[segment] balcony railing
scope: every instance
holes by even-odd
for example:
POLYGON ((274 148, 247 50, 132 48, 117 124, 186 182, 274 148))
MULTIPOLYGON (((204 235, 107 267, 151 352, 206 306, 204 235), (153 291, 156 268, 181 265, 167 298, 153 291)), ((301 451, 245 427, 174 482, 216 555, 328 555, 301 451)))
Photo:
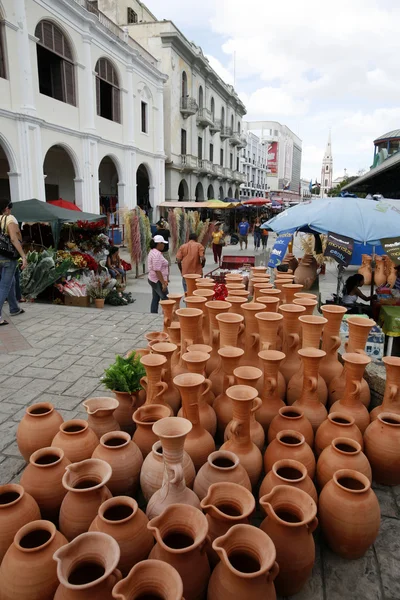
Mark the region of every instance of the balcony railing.
POLYGON ((221 126, 220 136, 221 140, 224 140, 230 138, 232 135, 232 129, 231 127, 221 126))
POLYGON ((213 125, 213 121, 212 114, 210 110, 206 108, 202 108, 198 110, 197 119, 197 125, 204 128, 213 125))
POLYGON ((220 132, 221 130, 222 124, 221 119, 214 119, 212 125, 210 125, 210 132, 212 135, 217 132, 220 132))
POLYGON ((213 165, 211 161, 203 159, 203 160, 198 161, 200 162, 200 172, 208 174, 211 174, 213 171, 213 165))
POLYGON ((223 168, 219 165, 214 164, 213 167, 213 172, 216 177, 221 178, 222 178, 223 174, 223 168))
POLYGON ((181 157, 181 164, 182 170, 187 171, 193 171, 198 169, 198 158, 192 155, 188 154, 182 154, 181 157))
POLYGON ((243 183, 247 182, 247 178, 245 174, 238 171, 234 171, 233 176, 235 181, 239 183, 243 183))
POLYGON ((191 97, 182 97, 180 101, 180 110, 184 118, 186 118, 193 115, 197 113, 198 109, 198 105, 195 99, 191 97))
POLYGON ((240 134, 237 132, 232 132, 232 133, 230 137, 230 144, 234 146, 239 146, 240 144, 240 134))
POLYGON ((241 148, 246 148, 247 144, 247 138, 245 134, 240 134, 239 137, 239 142, 238 147, 241 148))
POLYGON ((228 179, 232 179, 233 181, 233 171, 229 168, 224 167, 223 170, 223 178, 228 179))

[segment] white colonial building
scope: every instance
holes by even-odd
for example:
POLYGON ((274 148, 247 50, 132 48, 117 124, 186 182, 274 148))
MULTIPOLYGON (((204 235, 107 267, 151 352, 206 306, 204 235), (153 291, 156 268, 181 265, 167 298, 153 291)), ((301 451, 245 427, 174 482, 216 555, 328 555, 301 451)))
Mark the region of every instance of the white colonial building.
POLYGON ((246 139, 242 132, 242 118, 246 110, 232 86, 225 84, 212 68, 200 48, 188 40, 170 20, 158 21, 141 2, 134 0, 98 0, 99 8, 121 26, 127 26, 131 36, 160 61, 160 69, 169 76, 164 89, 166 176, 166 200, 195 200, 200 201, 213 198, 239 197, 240 184, 246 180, 240 170, 240 149, 246 146, 246 139))
POLYGON ((98 10, 97 3, 86 0, 0 0, 1 29, 0 84, 0 194, 9 196, 14 201, 35 198, 45 201, 61 198, 74 203, 85 211, 96 213, 117 203, 121 206, 133 207, 138 203, 145 207, 156 206, 165 196, 164 166, 163 86, 166 80, 155 58, 98 10))
MULTIPOLYGON (((246 133, 247 144, 241 153, 241 169, 246 178, 246 183, 241 187, 240 196, 243 200, 258 197, 265 198, 268 190, 267 169, 267 158, 268 144, 261 141, 259 137, 250 131, 246 133)), ((248 123, 244 122, 242 126, 246 127, 248 123)))

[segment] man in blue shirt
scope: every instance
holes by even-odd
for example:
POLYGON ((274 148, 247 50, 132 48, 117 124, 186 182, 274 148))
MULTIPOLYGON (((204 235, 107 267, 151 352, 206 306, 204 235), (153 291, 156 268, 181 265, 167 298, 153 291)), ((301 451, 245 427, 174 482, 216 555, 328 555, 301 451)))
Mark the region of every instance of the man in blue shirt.
POLYGON ((240 248, 242 251, 243 247, 243 242, 245 245, 245 249, 247 250, 248 237, 248 233, 250 226, 246 218, 244 216, 238 226, 239 238, 240 248))

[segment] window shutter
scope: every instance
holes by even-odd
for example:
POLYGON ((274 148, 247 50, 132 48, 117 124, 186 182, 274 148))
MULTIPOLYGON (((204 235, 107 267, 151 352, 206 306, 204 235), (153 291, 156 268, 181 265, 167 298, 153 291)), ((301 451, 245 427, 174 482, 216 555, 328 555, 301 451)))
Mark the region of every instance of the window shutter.
POLYGON ((101 116, 101 110, 100 91, 100 81, 99 77, 96 77, 96 103, 97 115, 101 116))
POLYGON ((76 106, 75 90, 74 69, 73 65, 67 61, 63 61, 64 83, 64 87, 65 95, 64 95, 66 103, 76 106))
POLYGON ((3 45, 5 41, 4 29, 3 24, 0 24, 0 77, 2 78, 6 78, 5 58, 4 53, 4 45, 3 45))
POLYGON ((121 123, 120 97, 120 90, 116 88, 112 88, 112 103, 113 121, 118 122, 116 123, 121 123))
POLYGON ((53 32, 54 26, 50 23, 45 21, 44 23, 43 21, 43 37, 42 41, 43 45, 49 49, 54 51, 54 45, 53 32))

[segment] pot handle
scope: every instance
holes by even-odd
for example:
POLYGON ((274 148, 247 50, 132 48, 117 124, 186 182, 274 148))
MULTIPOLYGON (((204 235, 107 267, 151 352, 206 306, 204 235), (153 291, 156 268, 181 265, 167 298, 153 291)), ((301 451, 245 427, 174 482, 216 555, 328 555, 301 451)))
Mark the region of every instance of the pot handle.
POLYGON ((394 384, 393 384, 389 386, 389 399, 391 400, 395 399, 395 398, 398 393, 398 386, 394 384))
POLYGON ((269 391, 271 392, 276 390, 278 383, 277 378, 274 376, 270 376, 266 378, 266 381, 269 383, 270 387, 269 391))
POLYGON ((122 578, 122 574, 120 570, 118 569, 114 569, 114 571, 108 576, 114 580, 111 585, 111 590, 122 578))
POLYGON ((341 345, 341 338, 338 336, 331 336, 330 339, 331 340, 330 347, 327 348, 327 353, 330 352, 337 351, 341 345))
POLYGON ((262 351, 266 350, 264 351, 270 350, 272 345, 271 342, 260 342, 260 350, 262 351))
POLYGON ((353 380, 352 382, 354 385, 355 390, 351 392, 351 395, 356 396, 360 394, 361 392, 361 382, 357 381, 358 380, 353 380))
POLYGON ((252 404, 251 413, 253 413, 255 412, 260 408, 262 404, 262 400, 258 397, 256 398, 255 398, 252 404))
POLYGON ((240 421, 236 420, 232 420, 229 427, 230 427, 230 431, 232 436, 239 436, 242 424, 240 421))
POLYGON ((156 393, 155 399, 159 398, 161 396, 165 393, 168 388, 168 384, 162 381, 161 381, 156 384, 156 387, 161 387, 161 391, 157 394, 156 393))
POLYGON ((314 532, 318 525, 318 518, 316 517, 314 517, 312 521, 308 524, 308 530, 311 535, 314 532))
POLYGON ((201 397, 203 397, 207 395, 210 391, 212 386, 212 382, 208 379, 205 379, 204 386, 205 384, 205 389, 201 395, 201 397))
POLYGON ((259 346, 259 343, 260 337, 258 333, 253 333, 251 336, 253 339, 251 346, 253 348, 258 344, 259 346))
POLYGON ((240 323, 239 326, 238 339, 241 336, 245 329, 245 325, 244 323, 240 323))
POLYGON ((275 561, 272 567, 268 573, 267 574, 267 578, 268 582, 272 582, 275 580, 279 573, 279 566, 277 562, 275 561))
POLYGON ((140 379, 140 385, 146 390, 147 390, 148 380, 146 376, 145 376, 140 379))
POLYGON ((214 348, 218 343, 219 335, 219 330, 217 330, 213 329, 212 332, 211 340, 211 344, 214 348))
POLYGON ((182 482, 184 478, 184 473, 183 468, 181 464, 174 464, 170 466, 171 470, 174 472, 174 477, 171 481, 172 484, 178 484, 182 482))
POLYGON ((315 392, 317 390, 318 386, 318 378, 313 376, 310 376, 308 379, 310 383, 310 390, 311 392, 315 392))
POLYGON ((298 347, 300 343, 300 339, 298 334, 296 333, 292 333, 288 335, 289 341, 289 349, 294 349, 298 347))
POLYGON ((235 377, 232 375, 227 375, 227 378, 228 382, 227 387, 231 387, 235 385, 236 383, 235 377))

